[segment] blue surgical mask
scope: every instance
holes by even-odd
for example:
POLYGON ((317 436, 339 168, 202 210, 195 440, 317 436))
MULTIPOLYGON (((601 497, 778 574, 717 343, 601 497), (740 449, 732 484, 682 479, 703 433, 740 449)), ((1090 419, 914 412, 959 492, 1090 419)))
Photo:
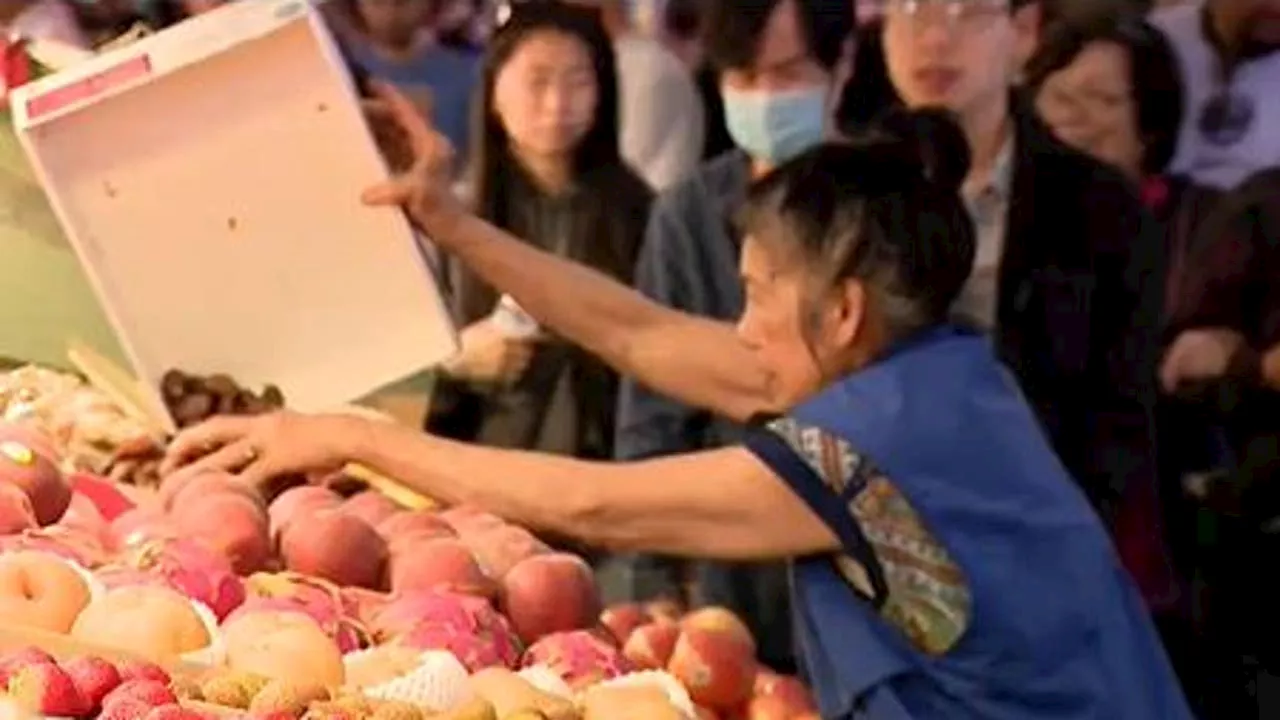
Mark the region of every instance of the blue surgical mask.
POLYGON ((797 90, 773 91, 722 89, 727 130, 737 145, 755 159, 773 165, 780 164, 799 155, 823 141, 826 132, 828 116, 828 88, 821 86, 797 90))

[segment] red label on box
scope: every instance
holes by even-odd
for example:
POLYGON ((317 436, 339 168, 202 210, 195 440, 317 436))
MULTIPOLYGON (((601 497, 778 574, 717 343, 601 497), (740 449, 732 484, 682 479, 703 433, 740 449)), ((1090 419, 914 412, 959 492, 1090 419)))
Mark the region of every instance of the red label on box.
POLYGON ((111 89, 146 76, 152 71, 149 55, 142 55, 75 82, 31 98, 27 102, 27 115, 32 120, 102 94, 111 89))

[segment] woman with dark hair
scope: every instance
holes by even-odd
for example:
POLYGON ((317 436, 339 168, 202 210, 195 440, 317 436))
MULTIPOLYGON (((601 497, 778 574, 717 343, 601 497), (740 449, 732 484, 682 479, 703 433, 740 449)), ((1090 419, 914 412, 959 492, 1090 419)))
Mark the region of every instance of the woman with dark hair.
POLYGON ((1175 151, 1183 115, 1183 94, 1177 61, 1165 36, 1140 17, 1120 16, 1100 16, 1084 23, 1056 23, 1026 66, 1026 81, 1042 118, 1062 141, 1121 170, 1137 184, 1162 177, 1175 151))
POLYGON ((475 503, 521 524, 562 533, 602 546, 686 556, 732 559, 791 558, 794 617, 803 665, 815 688, 822 717, 885 720, 960 718, 1186 720, 1190 717, 1139 599, 1088 501, 1054 455, 1033 413, 987 338, 948 325, 946 319, 973 263, 974 230, 959 191, 968 157, 959 128, 935 114, 902 117, 872 136, 808 150, 752 184, 740 219, 746 307, 736 326, 662 307, 598 272, 538 249, 461 210, 440 181, 439 140, 403 109, 402 122, 413 130, 421 160, 413 172, 367 193, 369 203, 404 203, 425 232, 489 282, 510 293, 539 321, 659 392, 756 426, 738 445, 636 462, 594 462, 466 446, 389 425, 331 416, 280 415, 216 420, 178 437, 168 464, 228 469, 250 484, 281 473, 355 460, 451 504, 475 503))
MULTIPOLYGON (((583 263, 619 281, 629 282, 648 216, 651 192, 620 158, 618 136, 618 94, 610 40, 593 12, 550 2, 519 7, 494 36, 485 57, 473 129, 469 179, 471 197, 477 215, 544 250, 583 263)), ((459 265, 451 264, 447 271, 456 321, 464 327, 460 354, 445 368, 447 376, 434 395, 428 429, 452 437, 498 446, 541 450, 582 457, 611 457, 617 377, 596 359, 566 343, 511 332, 494 313, 502 298, 489 285, 459 265)))

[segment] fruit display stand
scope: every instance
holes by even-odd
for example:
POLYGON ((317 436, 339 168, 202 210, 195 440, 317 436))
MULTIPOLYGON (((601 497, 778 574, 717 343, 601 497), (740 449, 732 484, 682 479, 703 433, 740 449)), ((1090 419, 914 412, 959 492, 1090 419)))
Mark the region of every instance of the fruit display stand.
MULTIPOLYGON (((280 720, 410 720, 432 718, 470 720, 812 720, 814 703, 801 683, 759 666, 750 632, 730 611, 712 608, 685 613, 668 605, 602 607, 593 571, 581 557, 550 547, 531 532, 474 507, 416 508, 371 484, 334 478, 250 490, 222 473, 180 471, 160 479, 158 487, 131 489, 83 470, 82 438, 127 443, 150 432, 109 398, 127 396, 127 389, 106 393, 76 380, 23 368, 0 378, 0 458, 0 615, 7 623, 52 631, 74 644, 34 644, 56 648, 110 647, 172 666, 172 658, 204 664, 195 676, 175 670, 171 692, 195 712, 202 701, 229 717, 264 717, 265 709, 289 708, 280 720), (38 599, 5 589, 44 587, 38 599)), ((95 372, 99 384, 124 377, 122 373, 95 372)))
POLYGON ((11 108, 20 139, 153 407, 161 408, 160 381, 174 368, 206 375, 225 372, 255 388, 277 383, 298 410, 316 411, 347 403, 441 361, 457 350, 455 333, 421 248, 406 218, 399 211, 363 206, 360 191, 386 177, 389 171, 365 122, 355 87, 317 9, 303 0, 263 0, 232 4, 13 90, 11 108), (324 157, 324 172, 298 173, 324 157))

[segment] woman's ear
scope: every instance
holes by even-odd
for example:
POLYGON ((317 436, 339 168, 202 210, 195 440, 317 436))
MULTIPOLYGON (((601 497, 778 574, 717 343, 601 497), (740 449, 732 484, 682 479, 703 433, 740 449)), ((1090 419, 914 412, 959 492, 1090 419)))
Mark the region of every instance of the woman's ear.
POLYGON ((832 322, 833 340, 841 347, 850 347, 855 343, 865 326, 866 298, 865 286, 858 280, 846 280, 839 283, 834 291, 832 301, 832 322))

